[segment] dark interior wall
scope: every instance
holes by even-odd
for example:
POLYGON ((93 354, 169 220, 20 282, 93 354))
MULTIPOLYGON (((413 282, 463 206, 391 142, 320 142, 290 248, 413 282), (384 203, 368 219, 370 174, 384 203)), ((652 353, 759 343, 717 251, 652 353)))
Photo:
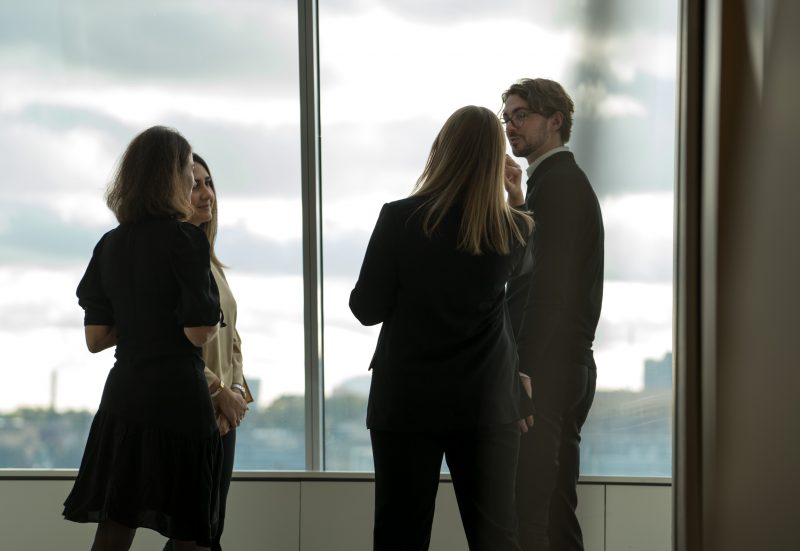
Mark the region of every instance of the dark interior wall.
POLYGON ((708 523, 705 527, 705 549, 726 551, 800 549, 797 520, 800 516, 800 352, 800 154, 800 5, 794 0, 778 2, 736 0, 723 2, 720 70, 719 161, 717 187, 715 332, 704 339, 704 346, 715 347, 714 388, 703 388, 703 395, 715 406, 714 449, 706 458, 706 471, 712 474, 710 493, 704 497, 708 523), (759 43, 763 45, 763 74, 755 61, 759 43), (767 15, 754 30, 752 18, 758 13, 767 15))

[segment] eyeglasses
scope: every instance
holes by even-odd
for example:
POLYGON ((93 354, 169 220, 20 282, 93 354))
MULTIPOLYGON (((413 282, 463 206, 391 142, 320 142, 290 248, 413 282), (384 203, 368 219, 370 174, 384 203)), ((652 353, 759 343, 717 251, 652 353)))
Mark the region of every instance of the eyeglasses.
POLYGON ((501 123, 505 126, 512 124, 515 128, 519 128, 525 123, 526 119, 534 113, 531 111, 523 109, 519 109, 513 113, 509 119, 504 113, 501 117, 501 123))

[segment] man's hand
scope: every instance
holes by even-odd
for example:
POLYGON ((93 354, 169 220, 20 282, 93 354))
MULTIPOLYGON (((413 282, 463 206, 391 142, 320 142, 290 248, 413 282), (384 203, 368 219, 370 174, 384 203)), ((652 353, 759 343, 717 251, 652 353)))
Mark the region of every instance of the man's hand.
MULTIPOLYGON (((524 374, 520 373, 520 381, 528 397, 528 398, 532 398, 532 382, 530 377, 524 374)), ((532 415, 526 416, 526 418, 518 420, 518 425, 522 433, 528 432, 529 428, 533 426, 534 422, 534 419, 532 415)))
POLYGON ((525 199, 522 190, 522 170, 519 164, 506 154, 505 161, 504 184, 508 197, 508 204, 514 207, 519 207, 525 204, 525 199))

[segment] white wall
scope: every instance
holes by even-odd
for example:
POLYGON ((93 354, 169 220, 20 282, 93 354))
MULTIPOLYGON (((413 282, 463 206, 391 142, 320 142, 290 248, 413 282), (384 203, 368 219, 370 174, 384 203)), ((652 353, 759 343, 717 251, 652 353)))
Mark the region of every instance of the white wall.
MULTIPOLYGON (((371 549, 373 483, 368 475, 324 473, 259 473, 251 475, 239 475, 232 484, 228 504, 228 515, 223 543, 225 549, 284 551, 366 551, 371 549)), ((588 480, 579 487, 579 512, 586 540, 586 551, 665 551, 671 549, 671 486, 650 481, 638 484, 604 482, 588 480)), ((0 549, 5 551, 86 550, 90 548, 95 525, 81 525, 64 521, 61 516, 62 504, 72 485, 67 474, 62 480, 49 478, 22 479, 31 475, 22 472, 0 474, 0 549)), ((445 480, 440 487, 430 551, 459 551, 467 549, 451 483, 445 480)), ((150 530, 139 530, 132 551, 159 551, 165 539, 150 530)))

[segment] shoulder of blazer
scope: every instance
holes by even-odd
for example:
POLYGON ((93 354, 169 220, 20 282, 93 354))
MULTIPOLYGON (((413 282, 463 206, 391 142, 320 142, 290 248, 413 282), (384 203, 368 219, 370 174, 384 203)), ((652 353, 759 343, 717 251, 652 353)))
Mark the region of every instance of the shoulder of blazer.
POLYGON ((564 201, 573 202, 578 201, 593 204, 598 202, 596 194, 587 176, 576 162, 572 153, 566 150, 544 160, 528 181, 528 192, 526 196, 526 201, 528 208, 535 211, 535 203, 558 201, 564 201))
POLYGON ((532 185, 539 187, 550 187, 549 182, 557 182, 562 191, 568 191, 564 188, 568 188, 573 192, 578 192, 581 190, 594 192, 588 177, 576 162, 571 152, 560 152, 542 162, 528 181, 529 191, 532 185))
POLYGON ((421 210, 425 202, 425 198, 417 196, 411 196, 406 198, 394 201, 384 204, 383 208, 384 216, 388 217, 393 225, 404 226, 414 214, 421 210))
POLYGON ((425 197, 415 196, 410 196, 405 198, 386 203, 383 207, 393 214, 410 214, 423 205, 425 201, 425 197))
POLYGON ((562 151, 553 155, 542 161, 528 180, 529 183, 535 180, 541 179, 554 171, 559 171, 559 172, 576 170, 582 172, 575 160, 573 153, 570 151, 562 151))

